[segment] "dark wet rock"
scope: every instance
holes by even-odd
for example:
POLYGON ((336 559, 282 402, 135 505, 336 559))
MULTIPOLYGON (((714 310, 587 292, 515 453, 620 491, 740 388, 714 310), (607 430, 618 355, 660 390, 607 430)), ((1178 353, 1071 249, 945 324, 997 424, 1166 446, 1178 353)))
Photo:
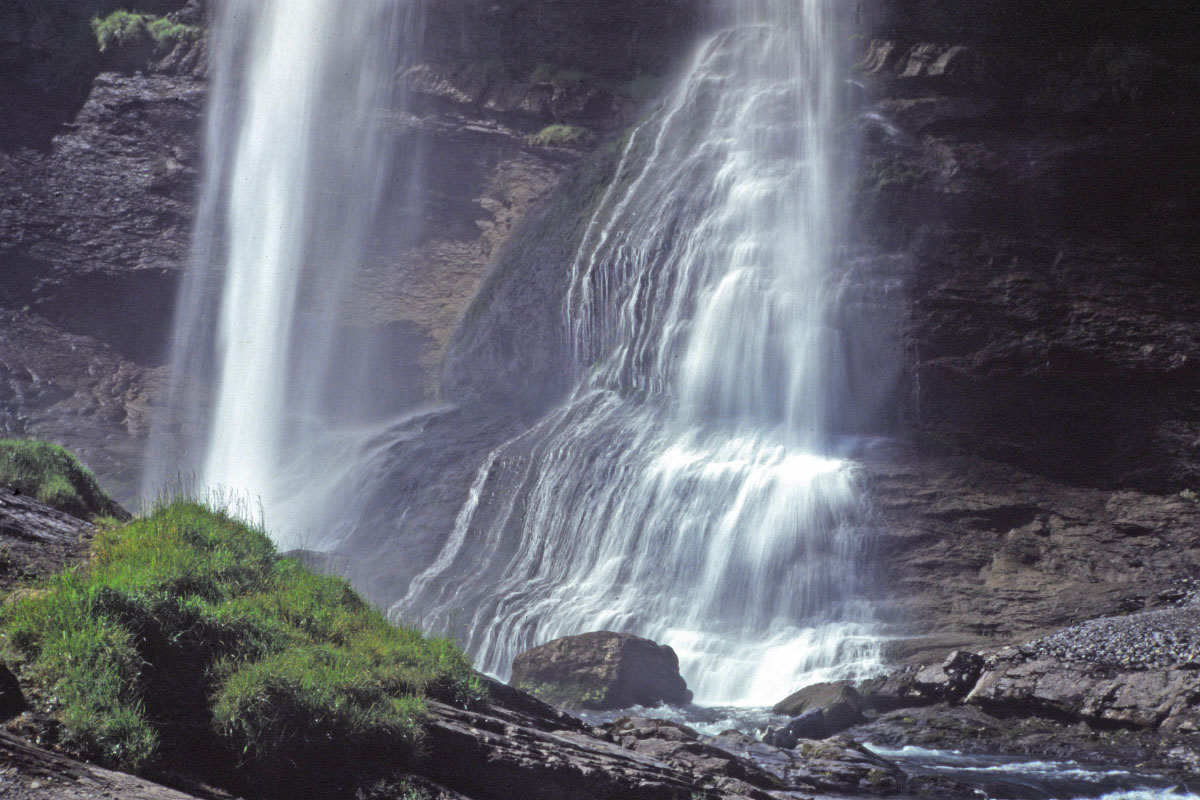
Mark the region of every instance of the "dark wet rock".
POLYGON ((417 772, 464 795, 499 800, 525 800, 532 797, 590 800, 594 798, 627 798, 631 800, 689 800, 695 792, 707 797, 765 799, 766 795, 737 777, 739 773, 769 781, 769 777, 732 755, 702 744, 681 729, 668 723, 648 727, 628 727, 620 737, 596 737, 580 723, 528 697, 515 709, 506 695, 482 710, 466 711, 430 702, 431 719, 427 725, 426 756, 417 772))
POLYGON ((843 683, 824 683, 805 687, 776 704, 772 709, 773 713, 794 717, 787 725, 776 731, 769 731, 764 740, 779 747, 794 747, 798 739, 819 739, 834 735, 862 721, 863 699, 853 687, 843 683))
POLYGON ((838 732, 826 723, 824 710, 819 708, 813 708, 792 719, 785 725, 777 729, 769 727, 763 736, 763 741, 767 744, 781 748, 794 748, 800 739, 821 739, 838 732))
POLYGON ((125 800, 209 800, 230 796, 210 791, 200 791, 195 794, 166 787, 148 780, 78 761, 26 741, 4 730, 0 730, 0 781, 0 795, 7 800, 108 800, 119 797, 125 800))
POLYGON ((25 700, 18 680, 3 661, 0 661, 0 722, 22 712, 25 707, 25 700))
POLYGON ((823 683, 809 686, 799 690, 775 705, 772 709, 773 713, 787 715, 798 715, 810 710, 818 709, 822 710, 828 723, 835 725, 839 724, 844 720, 848 722, 846 727, 861 718, 862 698, 853 687, 844 683, 823 683))
POLYGON ((898 709, 931 705, 941 702, 954 702, 960 700, 974 687, 984 664, 984 657, 965 651, 957 650, 950 653, 941 664, 902 667, 888 674, 860 682, 857 688, 863 699, 864 708, 884 713, 898 709))
POLYGON ((875 747, 899 749, 908 746, 978 755, 1002 755, 1026 760, 1072 762, 1084 764, 1133 765, 1162 774, 1173 780, 1188 781, 1195 772, 1188 764, 1197 754, 1197 736, 1190 732, 1092 725, 1044 716, 996 716, 975 705, 938 705, 908 708, 884 714, 850 730, 846 735, 875 747))
POLYGON ((0 487, 0 596, 24 580, 49 577, 85 556, 95 530, 92 524, 41 503, 30 497, 0 487))
POLYGON ((664 704, 683 705, 691 702, 692 695, 679 672, 678 658, 671 648, 634 635, 602 631, 561 638, 519 654, 513 661, 510 684, 557 706, 568 708, 602 710, 664 704))
POLYGON ((754 763, 768 771, 792 790, 862 794, 894 794, 908 787, 908 778, 900 768, 890 761, 876 756, 860 745, 844 736, 820 741, 800 740, 794 749, 776 747, 741 733, 730 731, 714 738, 710 744, 754 763))
POLYGON ((951 653, 941 665, 932 665, 921 670, 913 676, 913 686, 919 694, 935 702, 946 701, 952 702, 963 698, 976 684, 984 665, 984 658, 977 654, 959 650, 951 653))
POLYGON ((608 737, 621 746, 638 754, 655 758, 687 773, 697 776, 705 785, 746 797, 766 798, 765 790, 784 788, 784 784, 769 771, 765 771, 751 761, 723 748, 718 744, 704 742, 698 733, 686 726, 669 721, 637 717, 630 717, 617 720, 604 728, 608 737))
POLYGON ((862 698, 864 708, 872 711, 885 713, 900 708, 906 708, 933 704, 935 701, 917 689, 915 677, 922 667, 909 665, 880 676, 862 681, 855 686, 862 698))
POLYGON ((1194 447, 1200 414, 1195 395, 1197 280, 1191 257, 1200 236, 1197 187, 1180 176, 1196 169, 1196 108, 1185 99, 1200 87, 1178 42, 1157 22, 1158 39, 1131 40, 1128 32, 1163 16, 1158 6, 1120 15, 1128 26, 1115 38, 1102 37, 1093 10, 1078 15, 1088 26, 1052 24, 1030 36, 999 33, 998 19, 1011 19, 1015 29, 1037 29, 1036 18, 1058 18, 1057 4, 1019 13, 995 3, 972 20, 939 3, 947 28, 933 38, 915 38, 934 23, 927 8, 891 15, 888 23, 864 21, 869 35, 881 36, 864 44, 858 69, 865 96, 861 122, 865 143, 857 200, 862 230, 886 258, 903 253, 908 264, 889 276, 903 287, 906 403, 903 422, 929 446, 991 457, 1067 483, 1149 491, 1186 489, 1200 477, 1200 459, 1194 447))

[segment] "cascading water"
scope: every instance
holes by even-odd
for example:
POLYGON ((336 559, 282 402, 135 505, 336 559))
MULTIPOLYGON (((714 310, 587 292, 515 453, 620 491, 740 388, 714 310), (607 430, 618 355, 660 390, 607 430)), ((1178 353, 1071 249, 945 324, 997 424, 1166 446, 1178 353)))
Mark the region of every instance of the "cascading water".
POLYGON ((340 320, 346 289, 361 262, 392 165, 388 111, 392 108, 398 45, 416 25, 413 3, 400 0, 220 0, 214 35, 213 86, 207 120, 205 170, 191 266, 179 301, 173 350, 175 380, 170 398, 192 436, 180 452, 169 446, 165 423, 156 432, 145 490, 151 495, 178 470, 194 471, 200 487, 215 487, 262 504, 271 529, 284 538, 307 538, 343 467, 351 462, 372 414, 359 400, 371 353, 370 333, 349 329, 340 320))
POLYGON ((636 632, 674 646, 699 703, 770 704, 804 683, 868 672, 878 664, 878 644, 854 569, 869 526, 852 465, 842 459, 842 407, 849 404, 840 370, 837 271, 842 227, 836 188, 848 178, 837 141, 843 87, 835 0, 738 0, 729 4, 727 27, 703 44, 679 86, 626 138, 616 175, 598 201, 576 255, 565 311, 580 378, 568 403, 488 457, 441 553, 393 608, 394 616, 456 629, 483 669, 505 675, 516 652, 558 636, 603 629, 636 632))

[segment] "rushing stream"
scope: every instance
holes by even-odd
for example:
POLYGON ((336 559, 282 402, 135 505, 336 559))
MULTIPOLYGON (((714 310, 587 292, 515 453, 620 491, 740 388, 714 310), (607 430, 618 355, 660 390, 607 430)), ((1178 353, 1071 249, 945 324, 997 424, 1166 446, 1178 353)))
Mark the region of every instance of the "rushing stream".
POLYGON ((559 636, 603 629, 633 632, 672 645, 699 701, 736 704, 774 702, 805 682, 868 673, 878 664, 877 640, 856 571, 870 526, 841 422, 852 401, 845 387, 844 331, 837 327, 842 212, 836 189, 849 175, 838 140, 844 89, 837 4, 826 0, 741 0, 727 7, 727 26, 703 43, 677 85, 622 142, 617 172, 597 201, 574 259, 564 311, 579 378, 569 402, 487 457, 443 551, 392 610, 399 617, 456 623, 481 668, 504 676, 518 651, 559 636))

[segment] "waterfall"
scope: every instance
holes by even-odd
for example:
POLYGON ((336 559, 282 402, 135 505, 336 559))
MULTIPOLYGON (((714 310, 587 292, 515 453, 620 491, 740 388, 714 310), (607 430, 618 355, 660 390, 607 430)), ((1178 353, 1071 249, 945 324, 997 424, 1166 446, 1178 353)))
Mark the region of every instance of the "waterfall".
POLYGON ((679 83, 621 143, 615 176, 598 199, 571 265, 571 285, 563 310, 578 378, 570 399, 534 427, 489 454, 440 554, 391 610, 396 617, 450 629, 463 639, 481 667, 502 677, 519 651, 562 635, 605 629, 637 633, 674 646, 698 703, 769 705, 804 683, 863 674, 877 667, 880 647, 855 569, 871 525, 845 438, 847 397, 843 334, 839 329, 839 259, 845 234, 838 188, 850 179, 838 128, 843 122, 841 29, 835 0, 740 0, 728 3, 721 29, 701 45, 679 83))
POLYGON ((155 431, 145 489, 150 495, 177 470, 193 471, 200 489, 217 487, 261 505, 271 529, 287 538, 316 536, 312 528, 377 414, 364 402, 372 355, 371 332, 345 325, 343 303, 366 248, 392 166, 389 110, 393 108, 397 46, 416 25, 413 3, 395 0, 219 0, 213 36, 212 87, 207 118, 204 172, 191 264, 178 302, 169 411, 155 431), (172 442, 171 422, 189 432, 184 442, 172 442))

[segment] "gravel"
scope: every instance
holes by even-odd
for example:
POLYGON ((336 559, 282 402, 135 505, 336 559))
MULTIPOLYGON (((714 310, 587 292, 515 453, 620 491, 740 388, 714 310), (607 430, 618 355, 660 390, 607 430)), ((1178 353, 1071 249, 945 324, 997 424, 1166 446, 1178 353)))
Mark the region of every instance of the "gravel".
POLYGON ((1185 607, 1156 610, 1127 616, 1091 620, 1026 644, 1021 649, 1037 656, 1052 656, 1064 660, 1104 664, 1125 669, 1146 669, 1179 666, 1188 666, 1200 669, 1200 607, 1190 604, 1185 607))

